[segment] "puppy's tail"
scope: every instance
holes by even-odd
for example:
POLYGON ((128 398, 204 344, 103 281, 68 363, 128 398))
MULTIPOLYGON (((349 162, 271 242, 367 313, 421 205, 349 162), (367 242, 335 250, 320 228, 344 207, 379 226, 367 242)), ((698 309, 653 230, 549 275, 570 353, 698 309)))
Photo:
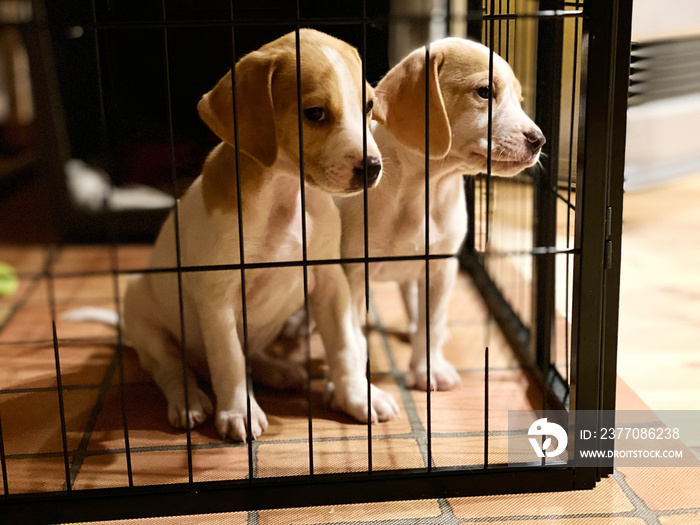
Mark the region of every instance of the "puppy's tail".
POLYGON ((119 326, 122 322, 120 315, 115 311, 103 308, 93 307, 81 307, 64 312, 60 317, 64 320, 72 322, 96 322, 115 327, 119 326))

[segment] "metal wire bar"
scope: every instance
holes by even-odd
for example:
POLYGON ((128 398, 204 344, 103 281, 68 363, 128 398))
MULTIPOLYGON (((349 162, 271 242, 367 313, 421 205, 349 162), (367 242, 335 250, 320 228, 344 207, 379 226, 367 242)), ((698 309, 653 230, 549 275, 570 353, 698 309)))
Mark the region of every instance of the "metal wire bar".
MULTIPOLYGON (((505 59, 507 63, 509 61, 510 41, 510 30, 511 22, 509 19, 506 23, 506 46, 505 59)), ((507 0, 506 5, 506 10, 510 15, 510 0, 507 0)))
POLYGON ((66 479, 66 491, 70 493, 72 489, 70 470, 70 462, 68 452, 66 424, 65 411, 65 401, 63 395, 62 377, 60 364, 59 347, 56 329, 55 318, 52 318, 52 329, 54 344, 54 355, 57 385, 57 392, 59 407, 60 422, 64 464, 66 479))
POLYGON ((2 419, 0 416, 0 467, 2 472, 3 486, 3 492, 5 496, 9 496, 9 488, 7 467, 5 449, 4 442, 4 438, 2 426, 2 419))
POLYGON ((426 44, 425 49, 425 149, 424 161, 425 165, 424 181, 425 193, 425 239, 425 265, 424 269, 425 279, 425 307, 426 325, 425 329, 426 335, 426 380, 427 411, 426 415, 427 423, 427 471, 432 470, 432 416, 431 393, 431 371, 430 348, 431 341, 430 332, 430 260, 428 256, 430 251, 430 187, 429 183, 430 161, 430 134, 429 129, 430 109, 429 105, 430 97, 430 76, 432 69, 430 65, 430 44, 426 44))
MULTIPOLYGON (((116 356, 119 375, 120 402, 125 446, 125 454, 127 466, 127 474, 129 486, 133 488, 133 476, 128 422, 126 406, 126 397, 125 393, 126 389, 124 365, 123 360, 123 348, 124 350, 122 322, 118 322, 116 326, 117 336, 116 356)), ((118 265, 117 247, 113 244, 110 250, 110 263, 113 275, 113 290, 115 310, 118 314, 121 310, 120 305, 119 270, 118 265)))
MULTIPOLYGON (((300 267, 304 265, 310 266, 343 264, 364 263, 366 258, 360 257, 358 258, 332 259, 323 259, 303 261, 285 261, 248 263, 244 265, 236 264, 196 265, 184 265, 179 270, 184 273, 215 271, 226 271, 246 269, 256 269, 286 267, 300 267)), ((515 255, 529 255, 538 256, 552 254, 578 254, 580 248, 558 249, 554 246, 544 246, 526 250, 491 251, 490 254, 515 255)), ((408 255, 404 256, 378 257, 369 257, 368 263, 391 262, 422 261, 426 260, 426 255, 408 255)), ((178 271, 177 267, 121 269, 120 275, 171 273, 178 271)), ((60 272, 54 275, 58 278, 92 277, 101 276, 110 276, 111 272, 107 270, 95 270, 97 271, 74 272, 60 272)), ((459 254, 428 254, 427 258, 431 260, 441 260, 459 256, 459 254)), ((5 344, 0 341, 0 345, 5 344)))
MULTIPOLYGON (((490 219, 491 184, 492 170, 492 153, 493 131, 493 101, 494 57, 494 46, 495 18, 489 19, 489 29, 487 33, 489 35, 489 56, 488 77, 489 87, 488 110, 487 145, 487 170, 485 182, 486 184, 486 192, 485 211, 486 215, 485 232, 485 247, 488 249, 491 224, 490 219)), ((490 6, 490 12, 494 14, 495 8, 495 0, 491 0, 490 6)))
POLYGON ((68 451, 66 422, 65 413, 65 402, 64 398, 60 360, 59 346, 56 328, 56 306, 54 285, 52 273, 52 268, 55 261, 55 257, 57 249, 53 248, 49 255, 45 275, 47 286, 49 309, 51 314, 52 336, 53 340, 54 358, 57 387, 57 393, 61 432, 63 458, 66 478, 65 487, 67 492, 71 494, 72 488, 70 469, 70 463, 68 451))
MULTIPOLYGON (((248 355, 248 344, 249 340, 247 310, 247 295, 246 291, 244 227, 242 210, 243 206, 241 193, 240 150, 239 146, 240 140, 240 131, 238 125, 238 111, 237 88, 235 32, 232 24, 231 31, 231 42, 232 60, 231 64, 232 96, 232 108, 234 139, 237 205, 238 236, 241 286, 241 317, 243 334, 242 347, 245 365, 246 397, 246 414, 247 418, 246 431, 248 436, 252 438, 251 425, 252 413, 250 397, 250 379, 248 355)), ((248 479, 252 480, 254 476, 254 456, 251 438, 247 441, 248 465, 248 479)), ((234 13, 233 0, 230 0, 229 9, 230 20, 234 21, 234 13)))
POLYGON ((486 345, 484 356, 484 432, 484 462, 483 469, 489 469, 489 372, 490 368, 489 357, 489 347, 486 345))
MULTIPOLYGON (((359 263, 365 262, 365 257, 329 259, 308 260, 305 262, 301 260, 273 261, 240 264, 184 265, 180 268, 182 273, 212 271, 226 271, 246 269, 257 269, 286 267, 317 266, 342 264, 359 263)), ((425 255, 406 255, 404 256, 374 257, 369 257, 369 263, 383 262, 424 261, 425 255)), ((164 273, 173 273, 178 271, 178 267, 160 267, 156 268, 122 269, 121 274, 164 273)), ((94 271, 74 272, 58 272, 55 277, 70 278, 68 277, 108 276, 112 273, 108 270, 98 270, 94 271)), ((455 257, 457 254, 432 254, 428 257, 433 260, 455 257)))
MULTIPOLYGON (((503 19, 499 18, 498 21, 498 54, 502 56, 502 25, 503 19)), ((499 0, 499 14, 503 14, 502 11, 502 0, 499 0)))
MULTIPOLYGON (((127 475, 129 486, 133 487, 133 475, 126 405, 123 357, 123 327, 121 321, 116 325, 117 335, 116 356, 119 373, 120 403, 125 445, 125 455, 127 467, 127 475)), ((100 133, 104 148, 107 149, 109 144, 107 137, 106 115, 104 99, 104 90, 100 57, 99 32, 96 28, 93 33, 95 58, 98 64, 96 68, 98 97, 99 103, 100 133)), ((117 246, 113 242, 110 249, 110 269, 112 273, 113 285, 114 306, 117 313, 121 312, 120 303, 119 276, 117 246)), ((93 22, 97 25, 97 17, 96 0, 92 0, 91 5, 91 11, 93 22)))
MULTIPOLYGON (((193 484, 193 467, 191 446, 192 442, 191 431, 189 423, 189 413, 190 403, 187 377, 186 334, 184 312, 182 277, 182 265, 180 240, 179 201, 176 201, 173 208, 176 263, 177 281, 179 308, 180 336, 180 356, 182 368, 182 377, 184 393, 185 409, 187 416, 187 422, 185 426, 187 447, 187 465, 189 482, 193 484)), ((177 167, 175 153, 175 143, 172 110, 172 96, 170 78, 168 34, 168 26, 164 24, 162 28, 166 82, 166 97, 170 155, 171 179, 173 194, 177 196, 177 167)), ((167 19, 165 0, 161 0, 161 13, 164 23, 167 19)))
MULTIPOLYGON (((367 114, 365 110, 366 100, 366 84, 367 78, 366 67, 367 25, 363 22, 361 28, 361 80, 362 84, 361 91, 363 154, 363 190, 364 224, 364 254, 367 261, 369 257, 368 204, 367 159, 367 114)), ((372 437, 371 415, 372 409, 370 340, 367 328, 366 351, 367 356, 365 373, 367 381, 367 408, 368 414, 367 418, 368 444, 368 470, 370 474, 373 470, 372 437)), ((369 299, 369 263, 365 261, 365 278, 364 282, 365 288, 365 325, 368 326, 368 321, 370 304, 369 299)), ((366 18, 366 0, 362 1, 363 20, 366 18)))
MULTIPOLYGON (((198 27, 205 28, 239 26, 289 26, 289 19, 261 19, 251 18, 230 21, 224 20, 203 20, 189 21, 185 20, 167 21, 154 21, 140 22, 136 21, 122 22, 102 22, 94 25, 99 29, 161 29, 165 27, 170 28, 194 28, 198 27)), ((549 18, 554 19, 584 17, 583 11, 577 10, 544 10, 529 13, 517 14, 503 14, 492 12, 481 15, 466 14, 467 21, 475 21, 529 19, 538 19, 549 18)), ((341 17, 337 18, 321 17, 298 17, 299 22, 304 26, 311 25, 330 25, 334 26, 353 25, 364 23, 370 23, 374 25, 381 25, 383 19, 379 17, 341 17)), ((415 20, 424 21, 423 16, 395 15, 391 19, 408 21, 415 20)), ((93 29, 92 24, 87 24, 87 29, 93 29)))
POLYGON ((303 126, 301 89, 301 56, 300 31, 301 27, 300 2, 296 1, 296 11, 297 21, 295 32, 297 114, 299 141, 299 167, 301 211, 302 257, 304 304, 304 308, 307 326, 306 345, 307 367, 307 395, 308 423, 309 471, 312 476, 314 471, 313 458, 313 435, 311 393, 310 353, 309 314, 308 283, 307 227, 306 218, 306 195, 304 161, 303 126))
MULTIPOLYGON (((571 204, 574 156, 575 110, 576 106, 577 94, 578 49, 579 45, 579 21, 577 18, 574 22, 573 67, 572 77, 571 114, 569 149, 569 157, 567 181, 567 195, 566 202, 569 207, 567 211, 566 226, 567 231, 566 238, 566 248, 570 247, 571 215, 571 210, 576 208, 571 204)), ((568 320, 570 316, 569 306, 570 302, 569 276, 571 275, 570 261, 571 257, 566 257, 565 268, 566 276, 565 303, 565 314, 566 318, 565 329, 565 350, 566 372, 565 376, 567 383, 569 382, 570 356, 570 326, 568 320)), ((580 2, 577 0, 574 5, 578 10, 580 2)))

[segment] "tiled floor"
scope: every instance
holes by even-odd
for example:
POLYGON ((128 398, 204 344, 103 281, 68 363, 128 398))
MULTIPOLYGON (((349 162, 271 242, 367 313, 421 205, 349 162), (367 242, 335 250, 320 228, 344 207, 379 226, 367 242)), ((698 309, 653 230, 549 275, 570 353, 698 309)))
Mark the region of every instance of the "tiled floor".
MULTIPOLYGON (((54 254, 53 279, 44 277, 48 251, 42 247, 0 247, 0 259, 13 265, 20 274, 20 289, 12 298, 0 298, 0 411, 10 493, 62 490, 66 480, 51 320, 56 318, 65 424, 65 447, 70 457, 70 479, 75 489, 127 486, 129 460, 134 485, 186 482, 187 476, 186 436, 167 425, 164 401, 129 349, 123 350, 121 363, 115 355, 115 330, 101 325, 63 322, 59 313, 81 304, 115 308, 114 289, 125 290, 125 277, 115 282, 111 269, 134 270, 144 265, 149 249, 140 247, 120 247, 114 260, 106 248, 66 248, 54 254)), ((361 504, 148 520, 157 523, 310 524, 365 523, 434 525, 463 523, 621 525, 700 524, 700 469, 621 468, 591 491, 361 504)), ((458 391, 432 394, 433 462, 438 466, 483 464, 483 348, 490 348, 490 430, 505 430, 507 409, 537 407, 540 401, 465 276, 461 277, 449 313, 453 338, 445 351, 462 373, 464 386, 458 391)), ((373 469, 424 467, 426 463, 424 433, 427 395, 406 389, 403 381, 410 351, 403 334, 406 324, 394 286, 382 285, 373 288, 376 330, 371 335, 373 382, 392 392, 402 407, 402 419, 373 427, 373 469)), ((307 394, 283 393, 257 388, 258 399, 268 415, 270 427, 254 446, 254 473, 259 477, 308 473, 307 394)), ((367 429, 326 408, 322 401, 323 380, 314 379, 312 395, 314 468, 317 473, 367 469, 367 429)), ((197 481, 244 478, 249 470, 247 447, 220 442, 210 421, 191 432, 193 477, 197 481)), ((643 409, 647 405, 622 380, 618 385, 618 408, 643 409)), ((489 462, 503 462, 506 451, 491 436, 489 462)), ((321 360, 319 340, 312 340, 312 357, 321 360)))
MULTIPOLYGON (((83 304, 115 309, 115 289, 122 296, 128 276, 121 274, 116 280, 111 269, 132 270, 145 266, 150 248, 130 245, 113 250, 108 247, 68 247, 53 250, 45 247, 0 248, 0 258, 16 267, 22 285, 13 297, 0 299, 0 405, 4 446, 8 470, 9 493, 62 490, 66 486, 63 448, 69 455, 71 485, 77 489, 129 486, 128 460, 134 485, 185 482, 189 473, 185 434, 168 426, 164 399, 129 348, 115 354, 116 329, 102 324, 66 322, 60 313, 83 304), (57 389, 57 369, 60 365, 61 390, 57 389), (63 440, 61 417, 65 419, 65 447, 63 440), (52 320, 55 324, 57 342, 54 346, 52 320)), ((541 403, 539 391, 534 390, 466 277, 461 275, 450 305, 450 326, 453 336, 445 349, 447 357, 459 368, 465 386, 459 390, 432 394, 432 460, 436 466, 469 465, 480 467, 484 461, 484 348, 489 346, 490 372, 490 431, 507 431, 507 409, 529 409, 541 403)), ((252 467, 257 477, 296 475, 309 473, 308 399, 311 403, 314 473, 365 471, 368 467, 367 428, 328 408, 324 402, 323 351, 318 335, 310 340, 315 373, 311 394, 279 392, 257 387, 257 397, 271 425, 254 446, 252 467)), ((407 322, 395 284, 373 286, 374 326, 370 336, 373 383, 394 395, 401 405, 401 418, 372 427, 372 468, 376 470, 426 467, 427 394, 407 389, 403 379, 409 367, 410 347, 405 338, 407 322)), ((191 432, 193 480, 245 479, 249 471, 247 447, 220 441, 211 420, 191 432)), ((488 461, 492 463, 504 461, 505 453, 493 441, 488 461)))

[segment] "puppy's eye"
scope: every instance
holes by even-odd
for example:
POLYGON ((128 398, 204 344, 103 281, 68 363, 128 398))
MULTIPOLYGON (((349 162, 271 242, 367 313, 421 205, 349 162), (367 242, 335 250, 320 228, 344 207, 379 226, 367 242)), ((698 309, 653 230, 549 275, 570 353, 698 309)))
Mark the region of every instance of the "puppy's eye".
POLYGON ((365 108, 365 113, 368 114, 372 111, 373 107, 373 100, 369 100, 366 105, 365 108))
POLYGON ((488 99, 490 96, 491 91, 489 87, 490 86, 482 86, 477 89, 477 92, 478 96, 484 99, 488 99))
POLYGON ((304 114, 310 121, 314 122, 318 122, 324 120, 326 116, 323 108, 319 107, 313 107, 304 110, 304 114))

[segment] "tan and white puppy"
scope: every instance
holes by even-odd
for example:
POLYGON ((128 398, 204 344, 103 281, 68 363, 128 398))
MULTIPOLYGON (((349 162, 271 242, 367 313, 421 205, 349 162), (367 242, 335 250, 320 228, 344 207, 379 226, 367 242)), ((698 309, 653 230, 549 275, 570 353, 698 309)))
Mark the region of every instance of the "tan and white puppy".
MULTIPOLYGON (((293 32, 243 57, 235 66, 236 81, 243 252, 246 264, 302 261, 302 212, 306 218, 307 258, 311 260, 337 259, 340 254, 340 218, 332 197, 359 191, 363 186, 363 113, 371 110, 373 90, 367 85, 367 100, 362 100, 361 61, 353 47, 320 32, 305 29, 300 32, 305 211, 301 199, 295 36, 293 32)), ((181 266, 202 268, 182 273, 181 284, 187 368, 183 374, 180 355, 181 323, 177 273, 144 273, 130 282, 125 296, 124 334, 168 400, 168 418, 174 427, 196 426, 214 411, 218 433, 235 440, 246 440, 248 423, 254 439, 268 427, 266 417, 250 391, 250 422, 247 417, 246 363, 244 357, 243 287, 240 269, 212 270, 208 266, 240 264, 240 253, 231 72, 202 98, 197 108, 203 121, 223 140, 207 157, 201 173, 177 205, 181 266), (215 408, 197 384, 194 371, 210 377, 216 400, 215 408), (187 378, 188 402, 186 408, 183 376, 187 378)), ((367 383, 364 373, 366 359, 354 336, 348 285, 340 264, 317 264, 308 268, 309 303, 327 351, 333 406, 362 421, 389 420, 398 414, 398 406, 392 397, 375 387, 368 415, 367 383)), ((245 270, 245 306, 249 360, 258 375, 269 375, 267 383, 279 380, 281 387, 302 384, 306 372, 286 362, 276 362, 264 350, 274 341, 287 318, 304 304, 303 275, 300 265, 245 270)), ((172 213, 163 225, 152 254, 151 269, 177 267, 175 217, 172 213)), ((374 186, 382 175, 379 149, 367 129, 367 185, 374 186)))
MULTIPOLYGON (((493 56, 493 87, 489 87, 489 49, 478 43, 456 38, 446 38, 430 45, 429 63, 426 67, 426 48, 415 50, 387 74, 376 87, 373 132, 384 161, 382 184, 368 193, 369 257, 425 255, 425 108, 427 71, 429 90, 429 254, 456 254, 465 236, 467 224, 465 196, 462 175, 487 172, 489 96, 492 96, 492 174, 511 176, 536 163, 545 138, 540 130, 521 108, 521 87, 508 64, 498 55, 493 56)), ((419 261, 370 263, 369 280, 399 282, 411 322, 412 355, 408 382, 421 389, 427 389, 426 326, 430 328, 430 389, 448 390, 460 385, 460 376, 442 353, 447 337, 447 307, 458 269, 457 259, 452 258, 429 261, 429 316, 426 320, 426 263, 419 261)), ((363 257, 363 199, 362 195, 338 202, 341 213, 343 232, 341 253, 343 257, 363 257)), ((361 339, 360 319, 364 303, 364 270, 362 265, 348 264, 344 266, 349 280, 356 316, 356 329, 361 339)))

